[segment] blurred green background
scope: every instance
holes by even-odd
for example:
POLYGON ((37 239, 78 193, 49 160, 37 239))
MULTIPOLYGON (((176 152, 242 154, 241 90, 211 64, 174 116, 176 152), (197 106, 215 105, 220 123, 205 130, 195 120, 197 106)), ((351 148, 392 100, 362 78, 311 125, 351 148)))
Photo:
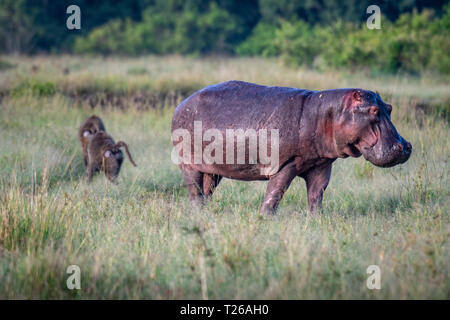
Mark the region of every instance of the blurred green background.
POLYGON ((177 54, 202 56, 207 55, 228 55, 278 57, 287 65, 299 66, 304 65, 318 69, 361 69, 372 72, 394 73, 400 71, 417 74, 430 71, 448 75, 450 71, 450 6, 447 1, 433 0, 429 1, 419 0, 382 1, 367 0, 321 1, 261 0, 238 1, 226 0, 131 0, 127 1, 103 0, 1 0, 0 5, 0 53, 12 54, 66 53, 112 55, 177 54), (81 9, 81 30, 67 30, 66 25, 66 7, 76 3, 81 9), (379 5, 382 14, 380 31, 367 29, 366 21, 369 16, 366 12, 367 7, 373 4, 379 5))

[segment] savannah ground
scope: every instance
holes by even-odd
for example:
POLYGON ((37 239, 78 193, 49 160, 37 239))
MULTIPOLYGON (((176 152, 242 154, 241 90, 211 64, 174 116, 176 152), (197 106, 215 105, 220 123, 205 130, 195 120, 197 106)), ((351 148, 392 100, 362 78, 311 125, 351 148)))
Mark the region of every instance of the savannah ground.
POLYGON ((450 87, 447 79, 430 74, 420 77, 375 75, 360 70, 323 72, 283 67, 277 60, 216 58, 199 59, 174 56, 137 58, 27 57, 3 56, 0 82, 0 298, 50 299, 203 299, 450 299, 449 239, 450 235, 449 124, 450 87), (271 218, 258 214, 267 182, 244 182, 223 180, 211 201, 202 211, 191 208, 179 168, 171 162, 170 123, 174 108, 181 98, 206 85, 232 79, 312 89, 356 87, 379 91, 384 100, 393 104, 392 119, 401 135, 413 144, 413 153, 408 163, 388 169, 376 168, 362 159, 340 159, 335 162, 330 183, 324 197, 324 213, 312 216, 308 213, 304 181, 296 178, 283 198, 277 215, 271 218), (107 182, 103 174, 97 175, 91 185, 84 183, 84 167, 77 135, 78 126, 90 114, 97 114, 104 120, 107 130, 115 139, 127 141, 138 168, 125 159, 117 186, 107 182), (81 270, 81 290, 69 290, 66 286, 68 265, 78 265, 81 270), (368 290, 366 268, 377 264, 381 270, 381 290, 368 290))

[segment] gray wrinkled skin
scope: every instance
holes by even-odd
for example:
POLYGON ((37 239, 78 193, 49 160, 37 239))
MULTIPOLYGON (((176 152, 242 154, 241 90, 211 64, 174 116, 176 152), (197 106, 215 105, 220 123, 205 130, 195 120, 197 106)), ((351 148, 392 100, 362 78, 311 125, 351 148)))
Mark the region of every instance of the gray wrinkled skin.
MULTIPOLYGON (((411 154, 412 145, 399 135, 390 119, 392 106, 383 102, 379 95, 373 92, 361 89, 340 89, 321 91, 314 91, 283 87, 268 87, 240 81, 230 81, 207 87, 193 94, 178 105, 175 111, 172 122, 172 131, 182 128, 188 130, 193 137, 193 121, 202 121, 204 131, 210 128, 218 128, 225 138, 225 129, 279 129, 279 166, 277 172, 269 176, 261 175, 262 164, 249 164, 247 153, 245 164, 200 164, 184 163, 180 164, 191 200, 195 203, 202 203, 210 197, 223 177, 242 180, 269 180, 265 198, 260 211, 273 213, 287 188, 295 177, 301 177, 306 181, 309 207, 312 212, 321 207, 323 193, 327 186, 331 175, 332 164, 337 158, 356 157, 363 155, 365 159, 380 167, 389 167, 406 162, 411 154)), ((224 147, 224 158, 227 153, 224 147)), ((203 149, 208 144, 203 143, 203 149)), ((173 141, 175 145, 180 141, 173 141)), ((192 154, 194 149, 192 140, 192 154)))

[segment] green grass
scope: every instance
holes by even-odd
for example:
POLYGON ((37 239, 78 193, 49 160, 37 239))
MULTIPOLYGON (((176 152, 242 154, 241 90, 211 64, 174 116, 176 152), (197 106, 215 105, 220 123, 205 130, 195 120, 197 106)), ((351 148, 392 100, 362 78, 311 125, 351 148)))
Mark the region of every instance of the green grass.
POLYGON ((170 123, 174 105, 143 111, 110 107, 91 109, 88 103, 75 103, 58 90, 49 95, 27 90, 18 95, 4 96, 0 105, 0 298, 53 299, 138 298, 159 299, 296 299, 450 299, 449 256, 450 219, 449 146, 450 133, 447 120, 426 113, 419 123, 409 103, 411 96, 437 99, 444 107, 449 98, 449 84, 430 78, 413 79, 400 77, 368 78, 362 74, 352 75, 285 69, 272 60, 246 59, 215 60, 216 69, 209 69, 214 61, 178 57, 127 59, 122 62, 117 59, 101 60, 76 57, 61 57, 54 62, 47 57, 19 58, 5 57, 18 67, 0 72, 0 89, 14 88, 16 81, 26 79, 25 72, 33 64, 42 65, 38 74, 30 75, 29 83, 54 83, 56 87, 81 85, 89 77, 101 86, 109 86, 108 77, 123 75, 119 82, 151 86, 155 92, 177 82, 187 87, 230 79, 240 79, 269 84, 314 88, 356 86, 385 92, 394 102, 393 120, 399 132, 413 144, 413 154, 406 164, 388 169, 376 168, 359 159, 337 160, 333 168, 331 181, 324 198, 324 213, 312 217, 306 210, 306 189, 303 180, 295 180, 282 200, 278 214, 273 217, 261 217, 258 213, 267 183, 224 180, 214 195, 214 200, 201 211, 190 207, 179 169, 171 161, 170 123), (91 186, 84 183, 84 168, 76 130, 84 118, 94 113, 102 117, 108 130, 115 139, 127 142, 138 167, 134 168, 126 159, 117 186, 108 183, 102 174, 96 176, 91 186), (381 290, 366 289, 367 267, 374 264, 381 267, 381 290), (73 263, 81 268, 81 290, 68 290, 66 268, 73 263), (75 70, 66 76, 57 72, 58 65, 70 65, 75 70), (128 71, 146 69, 146 73, 128 71))

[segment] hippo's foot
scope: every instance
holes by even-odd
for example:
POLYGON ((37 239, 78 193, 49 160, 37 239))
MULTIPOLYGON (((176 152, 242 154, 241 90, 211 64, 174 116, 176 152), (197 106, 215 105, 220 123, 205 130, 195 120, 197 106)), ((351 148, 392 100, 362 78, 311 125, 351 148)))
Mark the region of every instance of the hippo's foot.
POLYGON ((277 208, 272 207, 263 205, 260 210, 260 213, 261 215, 272 216, 276 214, 277 208))

